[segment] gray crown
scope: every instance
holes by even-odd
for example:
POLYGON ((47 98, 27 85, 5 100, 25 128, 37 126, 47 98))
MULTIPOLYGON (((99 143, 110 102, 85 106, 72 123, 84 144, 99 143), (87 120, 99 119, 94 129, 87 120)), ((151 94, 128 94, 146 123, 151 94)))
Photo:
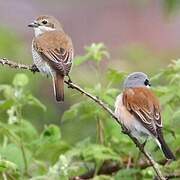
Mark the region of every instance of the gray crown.
POLYGON ((134 72, 128 75, 128 76, 124 82, 124 83, 123 87, 126 88, 140 87, 144 87, 150 84, 147 83, 147 84, 144 82, 149 82, 148 79, 148 77, 145 73, 141 72, 134 72))

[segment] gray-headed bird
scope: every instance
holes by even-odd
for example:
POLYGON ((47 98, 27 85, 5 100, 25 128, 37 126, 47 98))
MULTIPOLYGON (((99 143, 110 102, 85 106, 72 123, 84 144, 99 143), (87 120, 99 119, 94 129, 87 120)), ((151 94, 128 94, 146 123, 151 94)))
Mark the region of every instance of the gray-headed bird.
POLYGON ((115 114, 121 123, 130 131, 131 135, 138 139, 142 139, 143 136, 146 140, 149 135, 154 138, 159 146, 162 150, 166 158, 169 159, 176 160, 174 155, 164 140, 162 128, 163 128, 159 101, 150 89, 150 83, 147 75, 141 72, 134 72, 128 76, 124 83, 124 88, 123 93, 118 96, 115 103, 115 114))

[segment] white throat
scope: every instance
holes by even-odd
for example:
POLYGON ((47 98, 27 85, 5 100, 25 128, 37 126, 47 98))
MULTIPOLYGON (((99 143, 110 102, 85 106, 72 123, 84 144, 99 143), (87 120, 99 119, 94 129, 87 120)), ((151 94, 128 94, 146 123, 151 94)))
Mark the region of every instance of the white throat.
POLYGON ((52 31, 56 30, 50 27, 40 26, 36 28, 34 28, 35 37, 36 37, 46 32, 51 31, 52 31))

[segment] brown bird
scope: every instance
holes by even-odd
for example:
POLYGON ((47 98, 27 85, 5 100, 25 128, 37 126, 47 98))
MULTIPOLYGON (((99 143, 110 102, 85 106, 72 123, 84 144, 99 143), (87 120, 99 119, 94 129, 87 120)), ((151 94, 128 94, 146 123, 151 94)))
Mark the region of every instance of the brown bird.
POLYGON ((146 141, 149 136, 153 137, 156 141, 159 146, 162 150, 166 158, 169 159, 176 160, 174 155, 166 143, 164 139, 162 128, 163 128, 159 101, 157 98, 149 88, 150 84, 147 75, 141 72, 134 72, 128 76, 124 83, 124 89, 123 93, 118 96, 116 100, 115 107, 115 114, 125 127, 130 131, 131 135, 138 139, 146 138, 146 141))
POLYGON ((35 65, 38 69, 41 72, 52 76, 55 96, 57 101, 64 101, 64 77, 67 76, 69 77, 69 73, 71 69, 73 57, 74 50, 73 49, 73 45, 71 39, 64 31, 59 21, 55 18, 51 16, 43 15, 44 16, 39 16, 34 22, 28 25, 28 26, 33 28, 35 33, 35 37, 33 38, 32 45, 32 50, 33 60, 35 65))

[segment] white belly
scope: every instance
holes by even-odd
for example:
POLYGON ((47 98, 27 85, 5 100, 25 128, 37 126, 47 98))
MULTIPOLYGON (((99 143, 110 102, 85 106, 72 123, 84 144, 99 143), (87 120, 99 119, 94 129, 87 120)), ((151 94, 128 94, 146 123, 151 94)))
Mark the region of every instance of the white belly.
POLYGON ((150 135, 151 135, 149 131, 145 128, 144 127, 136 118, 135 116, 129 113, 129 112, 123 104, 122 99, 122 94, 120 94, 117 98, 115 104, 115 114, 119 121, 131 132, 132 136, 137 137, 135 138, 139 139, 144 136, 146 137, 150 135))
POLYGON ((32 51, 33 61, 36 66, 39 70, 40 72, 48 75, 53 75, 53 70, 51 68, 41 57, 34 49, 32 46, 32 51))

